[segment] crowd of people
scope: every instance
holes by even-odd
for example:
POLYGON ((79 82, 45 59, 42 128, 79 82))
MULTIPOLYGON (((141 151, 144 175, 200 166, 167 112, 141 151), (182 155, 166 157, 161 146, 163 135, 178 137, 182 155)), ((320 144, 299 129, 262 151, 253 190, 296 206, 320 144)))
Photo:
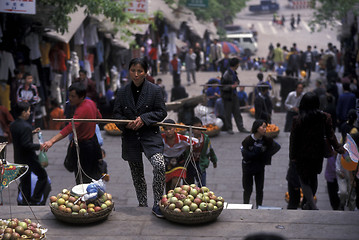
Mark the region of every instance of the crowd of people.
MULTIPOLYGON (((353 203, 351 209, 359 208, 359 186, 355 190, 356 199, 347 192, 354 180, 359 185, 354 171, 343 167, 340 160, 348 155, 343 146, 347 132, 354 135, 357 124, 352 112, 356 105, 357 87, 356 77, 349 73, 341 74, 340 54, 332 44, 328 44, 328 49, 319 53, 311 50, 311 45, 301 55, 294 43, 289 53, 278 42, 275 48, 270 45, 269 52, 273 65, 266 63, 269 71, 277 71, 277 78, 282 76, 295 79, 295 87, 287 95, 284 101, 284 107, 287 112, 284 132, 290 132, 290 158, 287 179, 290 199, 287 209, 298 209, 301 189, 305 199, 300 203, 303 209, 317 209, 314 199, 318 184, 317 176, 322 170, 323 158, 327 157, 326 177, 331 205, 335 209, 344 209, 344 204, 349 197, 353 203), (327 156, 323 150, 324 139, 328 139, 330 144, 337 153, 327 156), (315 89, 310 89, 312 71, 318 71, 320 77, 315 80, 315 89), (336 128, 344 135, 339 144, 334 134, 336 128)), ((165 127, 162 136, 158 127, 151 124, 163 121, 166 117, 166 109, 167 93, 160 79, 155 80, 147 73, 158 74, 151 67, 157 66, 156 59, 152 59, 149 66, 145 58, 134 58, 130 62, 124 78, 129 79, 112 95, 114 119, 131 120, 127 125, 117 125, 123 131, 122 158, 128 162, 140 207, 148 207, 142 156, 142 151, 154 168, 153 184, 154 200, 152 210, 156 216, 163 217, 157 204, 164 191, 172 189, 181 181, 206 185, 206 169, 211 161, 217 168, 217 158, 211 145, 208 136, 200 131, 194 131, 193 139, 175 132, 174 127, 165 127), (183 166, 189 155, 194 160, 187 166, 183 166)), ((207 105, 224 124, 222 129, 233 135, 232 116, 240 133, 250 133, 242 142, 243 202, 249 203, 254 179, 256 187, 256 207, 262 206, 263 199, 264 170, 273 155, 282 147, 272 139, 265 136, 266 128, 271 121, 273 110, 271 93, 273 77, 264 78, 264 70, 257 74, 258 82, 252 93, 248 96, 237 75, 237 71, 242 63, 239 57, 218 56, 219 44, 215 41, 213 45, 212 68, 221 71, 221 76, 209 79, 205 92, 208 100, 207 105), (241 108, 250 105, 249 98, 253 99, 255 118, 251 131, 244 129, 241 108)), ((16 148, 27 147, 29 155, 20 162, 16 157, 15 162, 30 164, 30 171, 39 176, 34 195, 27 195, 30 204, 39 204, 37 192, 41 193, 47 182, 47 174, 34 163, 36 159, 35 150, 48 151, 54 144, 72 133, 72 124, 55 126, 54 129, 62 130, 51 139, 42 144, 33 144, 32 135, 38 97, 36 86, 32 86, 32 77, 27 73, 24 77, 18 76, 18 84, 14 107, 17 119, 11 126, 21 122, 21 127, 10 127, 16 148), (25 128, 29 144, 23 147, 20 134, 25 134, 25 128), (23 128, 24 132, 18 133, 23 128)), ((103 117, 95 103, 99 101, 93 82, 86 77, 86 72, 80 69, 79 76, 69 88, 69 103, 64 114, 57 102, 53 103, 53 118, 61 118, 65 114, 70 117, 95 119, 103 117)), ((78 169, 74 167, 76 183, 85 182, 101 178, 103 172, 98 161, 103 158, 96 131, 96 124, 75 122, 81 151, 80 162, 85 174, 77 174, 78 169)), ((182 60, 175 54, 168 65, 173 77, 172 101, 188 96, 181 82, 182 60)), ((194 50, 190 48, 185 58, 188 85, 196 82, 195 72, 199 70, 194 50)), ((201 120, 192 116, 187 124, 202 127, 201 120)), ((73 142, 70 142, 67 157, 74 158, 72 148, 73 142)), ((3 138, 9 136, 9 131, 2 125, 3 138)), ((29 181, 24 178, 21 184, 25 186, 29 181)), ((166 119, 167 123, 176 124, 173 120, 166 119)), ((358 140, 359 136, 353 135, 353 139, 358 140)), ((25 187, 23 193, 29 192, 25 187)))

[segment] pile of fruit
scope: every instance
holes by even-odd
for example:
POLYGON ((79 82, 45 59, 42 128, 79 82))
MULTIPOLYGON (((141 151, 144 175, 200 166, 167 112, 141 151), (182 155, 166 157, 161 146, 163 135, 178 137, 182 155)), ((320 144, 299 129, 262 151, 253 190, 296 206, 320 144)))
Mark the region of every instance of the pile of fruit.
POLYGON ((268 124, 266 128, 266 132, 275 132, 279 131, 279 127, 277 125, 273 124, 268 124))
POLYGON ((121 135, 122 133, 123 132, 119 129, 117 127, 114 123, 109 123, 105 125, 104 128, 104 129, 106 132, 107 133, 111 135, 121 135))
POLYGON ((205 133, 210 137, 212 137, 216 136, 220 133, 220 129, 217 125, 213 124, 208 124, 204 126, 207 130, 205 133))
POLYGON ((112 195, 108 193, 104 193, 101 197, 96 198, 96 200, 89 202, 83 201, 77 196, 71 195, 70 191, 64 188, 61 193, 56 196, 50 196, 50 203, 52 208, 57 209, 61 211, 70 215, 87 215, 107 209, 113 205, 112 199, 112 195))
POLYGON ((216 211, 223 208, 224 199, 218 195, 218 197, 211 191, 206 187, 202 187, 200 188, 194 184, 189 185, 182 185, 181 187, 177 187, 173 190, 170 190, 167 194, 162 196, 162 198, 160 202, 160 206, 175 212, 187 212, 192 213, 207 212, 216 211))
POLYGON ((16 218, 11 218, 13 219, 4 220, 0 219, 0 239, 4 240, 23 239, 43 239, 45 238, 45 234, 47 231, 47 229, 42 228, 40 224, 37 224, 33 222, 29 219, 25 219, 22 221, 16 218))
POLYGON ((274 138, 278 136, 279 134, 279 127, 277 125, 273 124, 268 124, 266 128, 266 136, 269 137, 274 138))
POLYGON ((208 124, 204 126, 207 130, 208 131, 212 131, 219 130, 219 127, 217 125, 213 124, 208 124))

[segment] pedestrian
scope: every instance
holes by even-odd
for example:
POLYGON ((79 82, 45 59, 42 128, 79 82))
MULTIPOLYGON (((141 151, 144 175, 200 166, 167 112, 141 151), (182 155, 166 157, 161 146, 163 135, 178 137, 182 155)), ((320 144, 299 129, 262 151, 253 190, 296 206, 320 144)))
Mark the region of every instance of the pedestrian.
POLYGON ((307 202, 302 208, 306 210, 316 210, 318 209, 314 200, 318 185, 317 175, 321 173, 325 151, 324 150, 326 145, 325 138, 326 138, 335 151, 342 154, 345 152, 344 148, 339 144, 336 138, 332 127, 332 123, 330 115, 319 110, 319 99, 317 95, 312 92, 308 92, 302 97, 299 107, 299 112, 298 116, 294 117, 290 138, 290 144, 289 149, 290 161, 294 162, 302 190, 307 202))
POLYGON ((62 126, 63 128, 65 124, 62 122, 56 122, 52 120, 55 119, 64 119, 65 117, 64 111, 60 106, 56 99, 52 99, 54 100, 51 100, 51 109, 50 114, 49 129, 52 130, 61 130, 62 126))
POLYGON ((35 123, 35 105, 39 103, 40 103, 41 100, 39 96, 37 88, 33 83, 33 76, 29 73, 25 73, 24 76, 24 83, 18 87, 17 92, 17 102, 28 102, 30 105, 30 116, 28 119, 29 122, 33 127, 35 123))
POLYGON ((295 90, 289 93, 285 101, 285 107, 287 111, 286 116, 286 120, 284 130, 284 132, 290 132, 292 125, 293 117, 297 115, 298 115, 299 109, 299 105, 302 98, 304 94, 303 91, 304 87, 303 83, 297 83, 295 90))
MULTIPOLYGON (((71 172, 73 171, 76 179, 76 184, 91 183, 93 179, 97 180, 101 178, 102 174, 99 168, 98 160, 102 158, 101 149, 97 137, 95 133, 96 129, 96 122, 75 122, 74 125, 77 134, 79 150, 79 160, 77 157, 74 140, 72 137, 69 145, 65 163, 65 167, 71 172), (78 168, 78 161, 80 161, 81 169, 78 168)), ((85 99, 86 95, 86 86, 79 82, 74 82, 69 88, 69 103, 76 108, 73 117, 75 119, 101 119, 102 115, 97 108, 95 103, 89 99, 85 99)), ((57 142, 69 135, 73 133, 72 122, 65 126, 59 133, 44 143, 44 148, 46 152, 57 142)))
POLYGON ((248 106, 248 96, 246 92, 245 93, 245 88, 244 86, 240 86, 239 89, 237 96, 238 96, 239 103, 240 107, 244 107, 248 106))
MULTIPOLYGON (((181 183, 181 179, 186 179, 186 174, 187 170, 185 166, 185 163, 188 156, 185 151, 188 149, 191 144, 190 137, 176 133, 176 126, 163 126, 164 132, 162 134, 162 138, 164 146, 163 156, 165 160, 166 170, 165 176, 166 178, 166 194, 170 190, 172 190, 181 183)), ((163 123, 176 124, 174 120, 170 119, 166 119, 163 123)), ((192 146, 198 143, 198 139, 192 138, 192 146)))
POLYGON ((167 102, 167 98, 168 98, 167 92, 166 92, 164 84, 162 83, 162 79, 160 78, 159 77, 156 81, 156 85, 160 86, 161 87, 164 101, 167 102))
POLYGON ((306 71, 306 76, 307 76, 306 80, 308 86, 310 82, 311 73, 314 63, 315 65, 314 55, 312 51, 311 52, 311 47, 309 44, 307 47, 307 51, 303 53, 302 57, 302 61, 304 64, 304 71, 306 71))
POLYGON ((218 62, 219 71, 221 72, 221 75, 222 77, 225 72, 229 67, 229 60, 230 62, 229 54, 225 53, 227 54, 224 54, 224 58, 220 59, 218 62))
POLYGON ((281 20, 281 26, 284 27, 285 23, 285 17, 286 16, 282 15, 281 20))
POLYGON ((291 14, 291 18, 290 23, 292 32, 295 28, 295 25, 294 27, 295 23, 295 19, 294 14, 291 14))
POLYGON ((296 20, 297 25, 297 27, 298 29, 301 21, 301 16, 298 12, 297 17, 297 22, 296 20))
POLYGON ((159 127, 154 124, 163 120, 167 114, 164 100, 163 99, 161 87, 144 80, 147 74, 148 68, 147 61, 143 58, 133 58, 129 64, 129 76, 132 82, 119 89, 115 100, 114 111, 114 118, 122 120, 131 120, 127 125, 118 125, 122 133, 122 158, 128 162, 131 172, 133 182, 140 207, 147 207, 147 187, 144 172, 144 167, 142 157, 142 151, 153 166, 153 195, 154 199, 152 211, 157 217, 164 217, 160 210, 158 203, 162 196, 165 184, 165 167, 163 155, 163 149, 164 147, 160 132, 159 127))
POLYGON ((96 103, 98 103, 99 98, 98 93, 96 89, 96 84, 92 79, 87 76, 87 71, 83 69, 80 69, 79 72, 79 78, 74 79, 74 82, 79 82, 83 84, 85 86, 86 90, 86 97, 87 97, 96 103))
POLYGON ((294 77, 294 76, 298 78, 298 72, 300 69, 300 57, 298 53, 298 52, 295 47, 292 47, 291 49, 291 53, 288 58, 287 66, 286 70, 288 73, 288 75, 294 77))
POLYGON ((261 86, 257 88, 259 88, 259 92, 257 96, 256 95, 254 103, 255 113, 255 119, 258 120, 260 119, 265 121, 268 123, 272 122, 271 121, 272 107, 270 107, 267 105, 266 96, 268 95, 269 87, 268 85, 264 84, 261 86))
POLYGON ((209 53, 210 62, 212 63, 213 67, 213 71, 218 71, 217 60, 224 58, 222 57, 223 53, 222 50, 222 46, 218 41, 218 39, 214 39, 212 44, 210 46, 210 55, 209 53))
POLYGON ((351 109, 355 109, 356 103, 356 97, 354 93, 350 92, 350 84, 348 83, 344 83, 343 86, 343 94, 340 95, 337 102, 336 110, 338 125, 339 127, 343 126, 341 125, 346 122, 348 114, 351 109))
MULTIPOLYGON (((187 167, 187 173, 186 182, 189 184, 194 184, 196 179, 197 185, 198 187, 206 186, 206 170, 209 166, 210 162, 212 162, 214 168, 217 168, 217 162, 218 160, 213 148, 212 148, 210 139, 208 135, 197 129, 193 129, 193 136, 199 141, 193 148, 192 157, 193 155, 192 161, 190 161, 187 167)), ((203 127, 203 123, 198 117, 194 117, 192 121, 192 126, 197 127, 203 127)))
POLYGON ((156 75, 157 77, 157 67, 158 51, 156 45, 152 43, 151 46, 151 48, 148 54, 150 59, 151 71, 151 76, 155 77, 156 75))
POLYGON ((18 201, 18 205, 36 205, 40 204, 42 198, 46 188, 48 185, 48 177, 45 169, 41 165, 35 151, 43 149, 43 145, 34 143, 33 140, 33 134, 39 132, 41 128, 32 129, 32 125, 28 121, 31 114, 31 106, 29 102, 18 102, 15 108, 15 112, 16 120, 10 124, 10 129, 13 139, 14 157, 15 163, 28 165, 29 169, 24 176, 20 178, 19 194, 21 194, 23 201, 18 201), (38 179, 32 195, 31 191, 31 173, 34 173, 38 179))
POLYGON ((172 74, 173 80, 173 84, 174 86, 179 85, 181 81, 180 77, 181 71, 181 61, 178 57, 177 54, 173 54, 173 59, 171 60, 170 65, 169 67, 172 74))
POLYGON ((244 191, 243 194, 243 204, 249 204, 252 191, 253 187, 253 179, 254 177, 256 188, 256 206, 257 208, 262 205, 263 199, 263 193, 265 173, 265 165, 270 165, 271 161, 271 157, 280 150, 281 146, 271 138, 265 135, 267 125, 266 121, 259 119, 261 120, 255 120, 252 125, 251 134, 245 138, 242 142, 241 152, 243 157, 242 162, 242 170, 243 174, 242 179, 242 183, 244 191))
POLYGON ((245 129, 243 125, 243 118, 242 118, 239 106, 239 101, 237 95, 237 91, 236 89, 239 85, 239 80, 236 72, 239 66, 240 62, 238 58, 235 57, 230 59, 229 68, 224 74, 221 80, 222 88, 221 95, 223 102, 225 113, 225 125, 229 134, 233 134, 232 119, 233 114, 238 129, 240 132, 244 132, 248 133, 248 130, 245 129))
POLYGON ((185 63, 187 75, 187 85, 189 86, 191 83, 191 77, 192 75, 193 83, 196 83, 196 54, 194 53, 192 48, 189 48, 189 50, 186 55, 185 59, 185 63))
POLYGON ((218 98, 220 98, 220 89, 219 85, 220 81, 218 78, 212 78, 208 80, 208 84, 210 84, 206 90, 207 104, 208 107, 214 108, 215 103, 218 98))

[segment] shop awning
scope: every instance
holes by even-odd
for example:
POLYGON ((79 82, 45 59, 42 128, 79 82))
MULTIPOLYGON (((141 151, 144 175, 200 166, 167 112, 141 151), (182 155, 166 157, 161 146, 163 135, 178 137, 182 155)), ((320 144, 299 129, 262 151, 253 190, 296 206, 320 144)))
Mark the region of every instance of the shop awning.
MULTIPOLYGON (((51 31, 46 32, 45 36, 47 36, 51 38, 55 38, 57 40, 62 42, 69 43, 69 42, 75 33, 81 25, 85 19, 87 15, 84 12, 86 8, 84 7, 78 7, 77 11, 68 15, 71 19, 68 25, 68 31, 63 34, 60 33, 52 29, 49 30, 51 31)), ((47 30, 49 29, 44 29, 47 30)))

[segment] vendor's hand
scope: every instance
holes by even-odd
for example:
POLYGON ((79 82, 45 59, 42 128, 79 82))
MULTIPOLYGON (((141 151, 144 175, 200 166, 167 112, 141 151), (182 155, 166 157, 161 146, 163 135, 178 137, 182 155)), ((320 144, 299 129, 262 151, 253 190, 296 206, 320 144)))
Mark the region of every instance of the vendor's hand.
POLYGON ((37 133, 41 131, 41 128, 37 127, 39 128, 34 129, 32 132, 33 134, 37 133))
POLYGON ((129 123, 128 123, 126 127, 135 131, 142 127, 143 125, 144 127, 144 123, 140 117, 137 117, 135 120, 129 123))
POLYGON ((50 149, 48 148, 51 148, 53 144, 51 141, 46 141, 46 142, 42 144, 42 147, 40 147, 40 151, 41 150, 45 152, 46 152, 50 149))

